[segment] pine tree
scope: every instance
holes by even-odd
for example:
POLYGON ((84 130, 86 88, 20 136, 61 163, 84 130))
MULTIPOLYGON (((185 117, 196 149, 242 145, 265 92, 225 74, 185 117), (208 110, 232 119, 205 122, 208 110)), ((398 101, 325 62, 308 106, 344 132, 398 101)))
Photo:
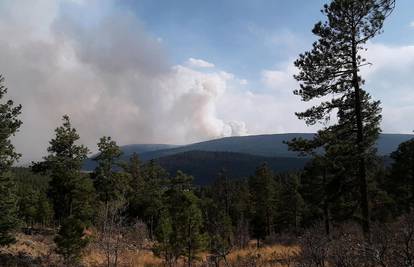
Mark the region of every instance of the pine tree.
POLYGON ((125 162, 121 163, 121 167, 123 168, 123 171, 129 174, 131 179, 130 187, 132 192, 137 192, 143 188, 144 186, 144 180, 141 160, 140 159, 137 153, 133 153, 128 162, 126 164, 125 162))
POLYGON ((80 139, 77 131, 72 126, 69 118, 66 114, 63 118, 63 125, 55 129, 55 138, 52 139, 48 148, 49 155, 45 157, 43 162, 35 163, 32 168, 36 172, 40 171, 48 174, 51 178, 48 194, 52 201, 56 219, 59 221, 73 215, 84 218, 88 217, 92 214, 86 214, 90 207, 90 203, 81 201, 82 197, 86 200, 92 196, 93 187, 91 181, 88 176, 81 174, 81 167, 83 162, 87 157, 88 150, 85 146, 75 144, 80 139))
POLYGON ((63 256, 66 265, 74 265, 79 258, 82 250, 87 245, 87 239, 84 235, 84 229, 90 224, 94 209, 95 192, 92 181, 88 175, 81 173, 81 167, 83 162, 87 157, 88 150, 85 146, 75 144, 79 139, 76 129, 72 128, 69 117, 66 114, 63 118, 63 125, 55 129, 56 136, 50 142, 50 146, 48 149, 49 155, 45 157, 43 162, 34 164, 33 169, 37 171, 43 171, 48 173, 51 177, 49 195, 53 203, 54 212, 57 220, 60 224, 60 228, 55 241, 57 245, 57 252, 63 256))
POLYGON ((53 208, 47 197, 45 193, 41 192, 38 197, 36 205, 36 211, 35 218, 36 222, 41 224, 43 226, 49 225, 52 221, 53 217, 53 208))
POLYGON ((233 205, 231 209, 231 216, 232 222, 235 228, 234 231, 234 243, 237 247, 241 248, 245 248, 248 244, 250 240, 249 229, 249 222, 251 211, 252 206, 250 200, 249 185, 247 179, 243 179, 234 181, 234 196, 233 205))
POLYGON ((36 192, 29 184, 28 184, 21 186, 18 190, 18 210, 19 218, 21 218, 28 225, 32 228, 36 220, 37 209, 37 205, 38 199, 40 195, 40 192, 36 192))
MULTIPOLYGON (((193 261, 197 258, 197 255, 204 247, 205 236, 201 234, 202 224, 203 224, 201 211, 199 207, 199 199, 195 196, 193 192, 189 191, 185 191, 176 201, 180 202, 181 204, 178 209, 172 209, 173 211, 174 228, 177 234, 178 243, 183 246, 183 254, 187 259, 189 267, 192 266, 193 261)), ((179 204, 178 202, 173 203, 179 204)))
MULTIPOLYGON (((15 230, 18 224, 17 213, 17 207, 16 188, 14 180, 10 172, 10 168, 12 165, 20 156, 15 150, 11 142, 11 137, 15 135, 22 123, 18 118, 21 112, 21 105, 15 106, 12 100, 8 100, 5 102, 0 103, 0 185, 0 247, 14 242, 13 230, 15 230)), ((3 99, 7 92, 7 88, 3 85, 4 81, 4 77, 0 75, 0 100, 3 99)))
POLYGON ((230 215, 230 209, 232 205, 231 201, 232 199, 232 193, 231 183, 225 170, 221 170, 223 171, 220 171, 217 178, 214 182, 212 186, 212 196, 215 203, 217 203, 218 207, 222 211, 228 216, 230 215))
POLYGON ((165 192, 165 204, 171 217, 172 227, 173 230, 170 239, 174 248, 175 257, 183 256, 187 258, 187 263, 189 267, 193 266, 193 262, 196 258, 198 253, 205 247, 205 240, 206 238, 201 231, 203 223, 201 210, 200 207, 200 199, 192 192, 192 182, 193 178, 179 171, 176 176, 171 179, 169 190, 165 192))
POLYGON ((305 144, 306 150, 313 146, 324 146, 330 139, 320 138, 328 133, 335 137, 334 142, 339 141, 344 149, 349 152, 349 160, 354 161, 355 176, 359 186, 358 190, 362 216, 361 220, 364 232, 368 237, 370 232, 367 181, 367 162, 374 151, 373 147, 379 133, 380 112, 379 103, 372 101, 370 95, 362 89, 364 83, 360 75, 360 68, 368 64, 360 54, 366 49, 365 44, 371 39, 380 33, 385 19, 392 12, 394 5, 394 0, 333 0, 329 5, 325 5, 323 12, 327 17, 327 21, 317 23, 313 29, 313 33, 319 38, 313 45, 312 50, 300 55, 295 65, 301 71, 295 77, 300 83, 300 89, 293 91, 305 101, 324 98, 321 104, 312 107, 305 111, 297 114, 300 119, 304 119, 309 125, 330 120, 331 114, 335 112, 338 122, 331 126, 326 126, 321 130, 312 144, 305 144), (330 99, 326 100, 329 95, 330 99))
POLYGON ((156 230, 155 237, 156 235, 157 243, 154 245, 153 250, 154 254, 162 258, 167 266, 172 267, 177 260, 180 255, 181 254, 177 251, 177 247, 174 246, 173 237, 173 229, 172 220, 168 210, 164 209, 161 213, 160 220, 156 230))
POLYGON ((87 246, 89 240, 84 234, 85 224, 80 220, 71 216, 66 218, 61 226, 59 233, 54 240, 57 246, 56 252, 63 256, 65 266, 79 266, 79 261, 81 257, 83 249, 87 246))
POLYGON ((13 233, 17 226, 19 221, 17 215, 17 201, 14 182, 10 174, 4 173, 0 175, 0 247, 7 245, 14 242, 15 240, 13 233))
POLYGON ((234 204, 233 206, 235 186, 233 182, 229 180, 226 171, 223 170, 219 172, 218 176, 212 185, 202 192, 202 198, 201 196, 204 227, 209 236, 209 250, 212 255, 211 259, 215 261, 216 266, 219 266, 221 260, 227 261, 226 257, 230 252, 234 244, 233 229, 233 225, 230 213, 234 212, 234 204))
MULTIPOLYGON (((209 251, 214 258, 217 266, 219 266, 221 260, 227 261, 227 255, 230 253, 234 243, 232 222, 230 216, 225 213, 223 209, 220 208, 213 202, 203 204, 208 206, 204 208, 205 210, 204 227, 208 233, 209 239, 209 251)), ((205 198, 203 201, 206 202, 205 198)))
POLYGON ((394 151, 391 155, 393 162, 391 167, 389 176, 387 178, 386 185, 386 189, 395 201, 395 211, 396 215, 407 213, 414 208, 414 139, 401 143, 396 151, 394 151))
POLYGON ((19 218, 24 220, 27 225, 33 227, 36 222, 42 225, 42 226, 49 225, 53 218, 53 212, 51 204, 47 196, 49 177, 41 175, 35 174, 26 168, 18 167, 11 170, 16 183, 18 203, 18 210, 19 218))
POLYGON ((93 176, 95 187, 100 200, 105 204, 111 201, 116 201, 127 196, 129 189, 129 177, 120 172, 116 172, 115 168, 119 166, 118 162, 122 152, 118 145, 109 137, 103 136, 98 143, 99 154, 94 159, 98 163, 93 176))
POLYGON ((278 204, 277 202, 279 190, 278 185, 277 185, 273 174, 266 164, 263 164, 257 168, 255 175, 249 178, 249 193, 250 191, 252 209, 251 222, 254 234, 257 239, 258 243, 266 237, 274 233, 276 213, 278 204))
POLYGON ((331 222, 346 220, 351 216, 357 205, 356 201, 349 201, 355 198, 354 189, 354 183, 345 167, 341 165, 343 157, 336 157, 331 149, 323 155, 317 155, 305 166, 304 170, 301 174, 301 182, 300 193, 305 202, 305 207, 303 220, 306 225, 311 225, 323 219, 326 234, 329 235, 331 231, 331 222))
POLYGON ((278 224, 279 228, 285 231, 289 231, 298 234, 299 227, 301 226, 304 208, 304 201, 299 191, 300 189, 300 183, 299 178, 296 174, 287 175, 282 177, 280 194, 279 199, 280 202, 277 217, 278 224))
POLYGON ((163 208, 163 196, 168 180, 168 173, 160 166, 152 160, 148 163, 144 165, 140 165, 138 157, 132 157, 128 166, 127 171, 131 177, 131 193, 128 198, 129 206, 127 211, 130 217, 143 219, 148 226, 150 239, 154 239, 154 232, 157 227, 161 212, 163 208))

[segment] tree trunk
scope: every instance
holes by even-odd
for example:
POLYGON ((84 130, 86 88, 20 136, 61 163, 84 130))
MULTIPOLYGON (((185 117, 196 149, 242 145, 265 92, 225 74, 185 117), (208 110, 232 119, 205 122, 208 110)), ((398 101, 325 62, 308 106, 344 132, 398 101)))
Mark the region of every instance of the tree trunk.
POLYGON ((189 237, 188 244, 188 267, 191 267, 192 265, 192 235, 191 220, 190 218, 188 225, 188 239, 189 237))
POLYGON ((327 174, 326 167, 324 167, 323 174, 323 185, 325 194, 324 198, 323 207, 324 219, 325 231, 328 237, 330 237, 330 230, 329 211, 329 206, 328 199, 326 191, 326 176, 327 174))
POLYGON ((413 151, 411 159, 411 200, 408 207, 408 212, 409 212, 413 209, 414 201, 414 151, 413 151))
POLYGON ((357 131, 357 147, 358 153, 357 157, 358 161, 358 176, 360 196, 360 206, 362 214, 362 228, 366 239, 370 240, 370 218, 369 211, 367 181, 364 144, 363 127, 362 104, 361 93, 358 74, 357 49, 356 37, 354 33, 352 41, 352 82, 355 92, 355 111, 357 131))

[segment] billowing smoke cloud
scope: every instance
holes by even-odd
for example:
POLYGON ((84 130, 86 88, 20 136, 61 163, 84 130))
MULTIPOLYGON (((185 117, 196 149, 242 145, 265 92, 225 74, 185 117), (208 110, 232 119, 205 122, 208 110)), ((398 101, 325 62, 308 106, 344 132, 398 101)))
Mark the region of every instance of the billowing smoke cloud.
MULTIPOLYGON (((4 0, 0 2, 0 73, 5 75, 10 98, 23 105, 22 118, 24 125, 14 141, 19 152, 23 153, 22 163, 38 159, 45 153, 54 128, 61 124, 61 116, 68 113, 81 136, 81 141, 92 150, 96 150, 96 142, 102 135, 110 135, 121 144, 142 143, 168 143, 181 144, 226 136, 250 134, 315 131, 319 126, 309 127, 295 117, 294 112, 304 110, 313 103, 304 103, 291 93, 298 85, 292 76, 296 71, 291 61, 281 64, 279 68, 262 70, 261 88, 251 88, 250 82, 224 71, 206 60, 191 57, 181 65, 171 65, 159 36, 152 36, 133 13, 115 6, 113 1, 51 0, 26 1, 4 0)), ((414 67, 414 46, 390 47, 378 44, 371 44, 366 57, 375 65, 364 70, 367 90, 383 102, 383 131, 388 132, 410 132, 413 128, 411 115, 414 111, 412 90, 414 82, 412 71, 414 67)))
POLYGON ((15 141, 18 150, 24 154, 23 161, 37 159, 44 153, 54 128, 60 124, 60 119, 63 114, 69 114, 84 143, 94 150, 97 139, 104 135, 111 135, 122 144, 135 143, 185 143, 225 136, 245 134, 247 129, 244 123, 230 120, 226 121, 218 117, 216 110, 216 102, 233 83, 237 83, 233 75, 217 70, 213 70, 207 73, 194 70, 190 67, 211 67, 215 65, 202 60, 189 59, 193 66, 172 66, 161 44, 156 37, 147 33, 138 18, 126 11, 114 11, 110 2, 94 1, 88 4, 82 3, 58 2, 54 1, 39 1, 28 6, 18 1, 10 1, 1 3, 0 32, 2 39, 0 46, 0 72, 5 75, 10 97, 23 105, 23 126, 15 141))

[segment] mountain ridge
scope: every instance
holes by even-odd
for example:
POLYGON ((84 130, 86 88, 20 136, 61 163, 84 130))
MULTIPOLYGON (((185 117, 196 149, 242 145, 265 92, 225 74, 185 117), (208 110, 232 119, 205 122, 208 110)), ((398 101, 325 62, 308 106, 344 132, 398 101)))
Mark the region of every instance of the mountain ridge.
MULTIPOLYGON (((227 137, 205 141, 195 143, 186 145, 146 144, 133 144, 125 146, 121 146, 123 153, 121 160, 127 161, 133 153, 137 153, 143 161, 161 159, 162 165, 168 165, 167 159, 179 163, 182 156, 180 154, 192 151, 205 152, 214 152, 243 154, 252 156, 252 160, 256 161, 255 157, 276 158, 282 161, 281 159, 301 159, 304 157, 299 157, 297 152, 289 151, 287 145, 283 142, 298 137, 309 139, 313 137, 315 133, 286 133, 284 134, 274 134, 254 135, 231 137, 227 137), (177 155, 176 160, 173 155, 177 155)), ((396 150, 399 144, 410 139, 414 138, 413 134, 381 134, 377 142, 378 156, 388 156, 392 151, 396 150)), ((84 170, 91 171, 96 167, 96 163, 90 158, 84 164, 84 170)), ((169 165, 171 170, 179 169, 179 164, 175 167, 169 165)), ((211 155, 207 153, 203 154, 212 161, 211 155)), ((283 166, 275 164, 280 167, 274 171, 279 171, 283 166)), ((228 158, 228 154, 220 156, 228 158)), ((200 154, 197 154, 198 160, 200 159, 200 154)), ((187 154, 187 160, 191 161, 187 154)), ((210 165, 214 165, 211 161, 210 165)), ((221 158, 216 160, 222 160, 221 158)))
MULTIPOLYGON (((155 150, 146 152, 141 154, 141 158, 144 160, 148 160, 161 157, 188 151, 198 150, 203 151, 235 152, 270 157, 297 157, 298 152, 290 151, 284 141, 288 141, 294 138, 301 137, 306 139, 310 139, 316 134, 312 133, 287 133, 285 134, 275 134, 255 135, 227 137, 216 139, 180 146, 170 149, 155 150)), ((389 155, 392 151, 396 150, 399 144, 414 137, 412 134, 380 134, 377 144, 378 154, 381 156, 389 155)))

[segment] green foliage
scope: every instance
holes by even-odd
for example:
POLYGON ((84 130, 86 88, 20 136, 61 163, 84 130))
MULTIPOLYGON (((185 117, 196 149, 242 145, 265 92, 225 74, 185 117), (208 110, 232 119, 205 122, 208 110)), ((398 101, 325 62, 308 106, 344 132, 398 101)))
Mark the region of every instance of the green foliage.
POLYGON ((249 187, 251 208, 251 222, 253 229, 254 236, 258 239, 263 239, 274 232, 275 228, 275 219, 277 214, 279 187, 274 178, 273 174, 266 164, 263 164, 257 168, 255 175, 249 178, 249 187))
MULTIPOLYGON (((88 150, 85 146, 75 144, 79 139, 76 129, 72 128, 69 117, 65 115, 63 118, 63 125, 55 129, 56 137, 50 141, 50 146, 48 149, 49 155, 44 158, 44 162, 34 164, 33 169, 36 171, 42 171, 48 174, 51 178, 49 186, 49 195, 53 203, 54 213, 57 220, 61 225, 58 235, 55 240, 57 247, 57 252, 62 255, 67 265, 76 263, 81 254, 81 250, 85 247, 88 241, 85 237, 83 233, 86 226, 91 223, 92 216, 94 212, 95 189, 89 175, 81 173, 81 167, 83 162, 87 156, 88 150)), ((40 203, 41 206, 46 203, 40 203)))
POLYGON ((149 231, 149 236, 152 240, 154 237, 154 232, 157 227, 161 212, 163 208, 163 196, 168 179, 168 175, 165 170, 155 163, 155 161, 151 161, 143 166, 140 162, 139 159, 136 155, 131 157, 129 164, 125 168, 131 178, 131 192, 128 197, 129 206, 127 212, 131 218, 140 218, 148 225, 149 231))
POLYGON ((195 259, 196 259, 197 253, 203 249, 205 245, 205 236, 201 233, 202 223, 203 223, 201 211, 199 207, 199 199, 190 191, 184 191, 170 196, 169 201, 171 206, 169 208, 173 222, 173 239, 176 243, 176 247, 180 249, 180 253, 187 258, 190 263, 195 259))
POLYGON ((14 178, 16 182, 18 202, 18 212, 19 216, 27 225, 32 226, 37 223, 43 225, 43 226, 48 225, 52 222, 53 216, 53 208, 47 196, 49 177, 32 173, 28 168, 13 168, 12 171, 14 178))
MULTIPOLYGON (((0 103, 0 127, 1 131, 0 136, 0 247, 11 243, 14 241, 13 232, 16 228, 18 220, 17 217, 17 203, 15 182, 9 171, 12 165, 20 156, 15 150, 11 142, 11 137, 13 137, 20 127, 22 123, 18 118, 21 113, 21 105, 15 106, 12 100, 8 100, 0 103)), ((7 92, 7 89, 4 85, 4 78, 0 74, 0 99, 3 99, 7 92)))
POLYGON ((90 224, 93 217, 95 213, 96 193, 94 188, 93 183, 88 174, 81 174, 75 177, 70 181, 73 183, 70 187, 70 196, 68 196, 71 200, 71 211, 69 216, 72 216, 80 220, 86 224, 90 224))
POLYGON ((297 233, 301 225, 304 211, 304 201, 299 191, 300 189, 300 183, 298 175, 293 174, 282 177, 281 186, 281 190, 279 198, 280 203, 277 216, 278 225, 279 229, 283 229, 285 231, 297 233))
POLYGON ((318 22, 314 27, 312 32, 318 37, 311 50, 300 55, 294 64, 300 71, 295 77, 300 83, 300 89, 294 90, 295 94, 300 96, 303 102, 330 96, 318 104, 302 112, 296 113, 299 119, 303 119, 309 126, 321 121, 324 126, 312 141, 294 140, 290 143, 292 149, 308 153, 313 153, 316 148, 323 147, 328 155, 332 149, 335 155, 341 155, 343 161, 348 163, 347 169, 356 181, 363 229, 365 233, 369 233, 368 181, 367 168, 368 164, 375 154, 374 144, 380 132, 379 125, 381 119, 379 101, 372 101, 370 95, 362 89, 364 82, 359 73, 361 67, 367 65, 366 60, 360 55, 368 41, 380 33, 385 19, 390 14, 394 7, 394 0, 334 0, 325 6, 322 12, 328 19, 324 22, 318 22), (332 114, 337 118, 337 123, 329 124, 332 114))
POLYGON ((92 184, 88 176, 80 173, 82 163, 87 157, 88 150, 85 146, 75 144, 79 139, 76 129, 72 128, 69 117, 66 114, 63 118, 63 125, 55 129, 55 138, 50 141, 50 145, 48 149, 49 155, 45 157, 43 162, 35 163, 32 168, 36 172, 43 172, 48 174, 51 178, 49 190, 48 194, 52 201, 56 219, 60 221, 72 215, 76 216, 83 219, 88 219, 91 215, 90 202, 94 197, 92 184))
POLYGON ((164 255, 165 260, 175 260, 182 256, 186 257, 190 267, 197 257, 197 253, 201 251, 205 246, 206 237, 202 232, 203 221, 202 214, 200 207, 200 200, 192 191, 192 184, 191 186, 192 177, 188 176, 181 172, 178 172, 177 175, 170 180, 169 188, 164 194, 164 205, 165 209, 162 212, 162 217, 157 228, 157 240, 160 244, 155 251, 160 255, 164 255))
POLYGON ((21 188, 20 187, 18 207, 19 213, 19 217, 25 221, 25 222, 31 226, 35 223, 36 219, 37 212, 38 212, 36 204, 37 204, 39 196, 39 193, 34 190, 28 186, 25 186, 21 188))
POLYGON ((204 227, 209 237, 209 244, 208 248, 210 253, 218 258, 224 258, 230 252, 234 245, 234 239, 232 221, 229 215, 225 213, 223 207, 214 202, 210 199, 203 199, 203 205, 204 203, 203 211, 205 215, 204 222, 204 227))
POLYGON ((18 225, 17 210, 17 200, 15 190, 15 184, 12 177, 9 173, 2 173, 0 176, 0 247, 14 242, 15 240, 13 232, 18 225))
POLYGON ((340 222, 349 219, 357 205, 354 187, 348 171, 342 166, 341 157, 334 154, 332 149, 325 156, 316 156, 305 168, 301 175, 301 184, 300 193, 304 200, 306 208, 304 209, 303 220, 306 225, 312 225, 321 220, 324 221, 326 233, 330 234, 330 226, 332 221, 340 222))
MULTIPOLYGON (((16 153, 13 145, 10 138, 15 135, 18 131, 22 123, 18 117, 21 113, 22 106, 20 105, 15 106, 13 100, 7 100, 7 101, 0 103, 0 127, 1 131, 0 138, 0 173, 7 172, 13 164, 20 156, 20 154, 16 153)), ((4 85, 4 77, 0 75, 0 99, 3 99, 7 92, 7 89, 4 85)))
POLYGON ((94 181, 94 184, 100 200, 105 203, 118 200, 125 197, 129 190, 129 176, 119 172, 115 172, 115 169, 118 165, 118 160, 122 153, 118 145, 109 137, 104 136, 100 140, 98 144, 99 154, 94 160, 98 162, 98 166, 95 170, 93 177, 94 181))
POLYGON ((85 225, 82 221, 71 216, 66 218, 65 218, 54 241, 56 242, 57 248, 56 250, 58 254, 62 255, 64 262, 66 266, 79 266, 78 264, 82 254, 83 249, 87 246, 89 240, 84 234, 85 225))
POLYGON ((234 195, 235 191, 234 183, 231 182, 228 177, 227 172, 223 170, 219 174, 211 188, 211 199, 209 198, 203 199, 204 212, 205 216, 205 227, 210 238, 209 247, 210 252, 217 257, 221 257, 224 258, 230 251, 234 244, 233 229, 233 225, 231 217, 231 213, 233 210, 235 199, 234 195))
POLYGON ((390 173, 386 181, 385 188, 393 198, 395 202, 395 209, 394 211, 397 215, 407 213, 414 208, 414 139, 408 141, 401 144, 396 151, 391 154, 393 161, 390 171, 390 173))
POLYGON ((35 222, 39 223, 44 226, 44 225, 48 225, 52 222, 53 216, 53 208, 49 200, 46 196, 46 194, 39 194, 37 199, 36 206, 36 211, 34 219, 35 219, 35 222))
POLYGON ((144 180, 142 170, 142 164, 137 153, 133 153, 129 160, 130 161, 126 163, 124 162, 120 163, 121 168, 122 167, 123 171, 129 174, 131 178, 130 187, 131 185, 131 191, 133 191, 140 190, 144 185, 144 180))
POLYGON ((160 218, 155 234, 157 242, 153 248, 154 254, 163 259, 168 266, 172 266, 177 259, 180 255, 179 251, 177 251, 172 239, 173 237, 173 227, 171 217, 169 214, 168 210, 162 210, 160 218))

